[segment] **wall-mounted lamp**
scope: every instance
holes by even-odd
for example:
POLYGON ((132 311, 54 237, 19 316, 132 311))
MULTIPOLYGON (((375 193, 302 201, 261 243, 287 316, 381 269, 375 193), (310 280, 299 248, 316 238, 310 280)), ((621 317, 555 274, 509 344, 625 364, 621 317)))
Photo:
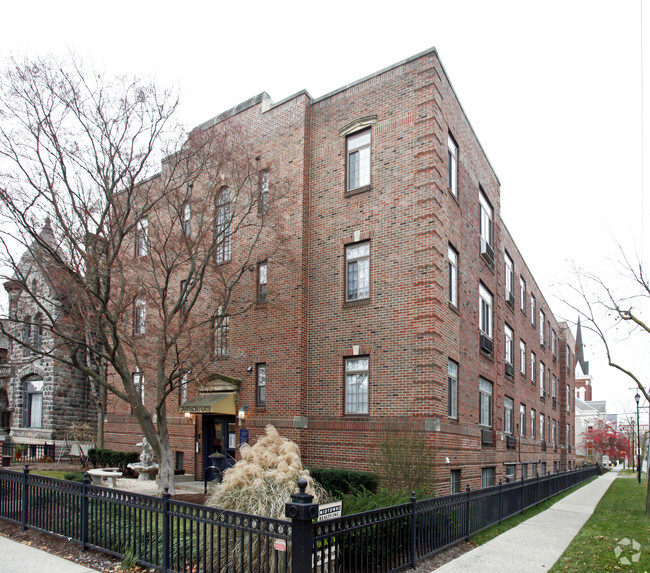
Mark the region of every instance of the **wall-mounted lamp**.
POLYGON ((239 424, 240 426, 244 421, 247 413, 248 407, 248 405, 242 405, 239 410, 238 414, 238 418, 239 424))
POLYGON ((192 413, 188 412, 185 412, 184 414, 185 418, 192 419, 193 417, 192 413))
POLYGON ((247 367, 247 372, 249 373, 253 371, 253 367, 252 366, 248 366, 250 367, 247 367))

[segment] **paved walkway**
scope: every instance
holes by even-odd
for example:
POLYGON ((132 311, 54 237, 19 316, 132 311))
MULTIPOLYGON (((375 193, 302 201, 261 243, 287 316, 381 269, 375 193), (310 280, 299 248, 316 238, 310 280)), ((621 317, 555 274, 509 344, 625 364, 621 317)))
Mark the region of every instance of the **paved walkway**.
POLYGON ((481 573, 518 573, 547 572, 556 562, 593 512, 596 506, 613 481, 618 475, 620 468, 616 468, 562 499, 549 508, 488 542, 466 553, 434 571, 437 573, 466 573, 470 571, 481 571, 481 573))
POLYGON ((16 542, 10 539, 0 536, 0 573, 33 573, 37 571, 49 573, 96 573, 96 570, 67 560, 57 556, 52 555, 46 552, 24 544, 16 542))

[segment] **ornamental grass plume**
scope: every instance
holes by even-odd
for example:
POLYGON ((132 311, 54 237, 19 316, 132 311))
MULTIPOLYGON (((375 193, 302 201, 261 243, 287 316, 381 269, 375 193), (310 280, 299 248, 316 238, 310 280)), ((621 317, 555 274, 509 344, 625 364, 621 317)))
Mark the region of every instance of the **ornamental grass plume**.
MULTIPOLYGON (((303 468, 298 445, 280 435, 274 426, 267 425, 265 434, 252 446, 243 443, 240 448, 241 460, 225 472, 221 483, 215 485, 206 501, 206 505, 232 511, 277 519, 285 520, 285 504, 291 501, 291 494, 299 491, 297 482, 300 477, 307 479, 306 493, 314 496, 314 503, 326 502, 326 492, 310 475, 308 470, 303 468)), ((276 551, 267 549, 268 537, 255 534, 237 535, 229 534, 219 527, 212 543, 223 548, 222 553, 229 555, 229 563, 213 563, 216 570, 229 571, 274 570, 276 558, 281 560, 276 551)), ((288 567, 290 571, 290 541, 287 546, 288 567)))

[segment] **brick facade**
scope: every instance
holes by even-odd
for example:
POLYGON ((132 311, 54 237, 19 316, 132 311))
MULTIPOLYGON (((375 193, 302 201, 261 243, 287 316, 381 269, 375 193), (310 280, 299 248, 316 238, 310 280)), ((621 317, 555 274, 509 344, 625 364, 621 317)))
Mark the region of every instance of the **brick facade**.
MULTIPOLYGON (((213 121, 243 124, 271 181, 291 181, 291 208, 285 213, 291 233, 287 245, 291 263, 268 259, 268 301, 230 319, 229 358, 214 362, 214 372, 238 380, 238 404, 247 407, 246 425, 252 443, 270 422, 285 436, 299 443, 306 466, 375 470, 379 444, 388 437, 424 436, 434 455, 439 493, 449 492, 450 470, 460 470, 460 486, 480 487, 483 469, 494 468, 494 480, 505 479, 507 467, 515 467, 515 477, 541 470, 566 469, 575 459, 566 437, 574 425, 572 406, 565 401, 574 395, 573 369, 566 367, 566 351, 573 353, 575 344, 566 325, 557 322, 500 217, 500 185, 434 51, 428 51, 316 100, 303 92, 274 105, 264 93, 213 121), (367 411, 346 413, 346 359, 356 358, 368 367, 367 411), (347 297, 346 249, 361 245, 369 254, 369 295, 347 297), (348 138, 369 133, 370 179, 349 190, 348 138), (492 295, 492 353, 480 351, 479 284, 492 295), (481 191, 492 208, 492 265, 481 255, 479 195, 481 191), (479 378, 492 385, 491 425, 479 426, 479 378), (457 415, 448 416, 448 360, 458 365, 457 415), (457 253, 458 303, 449 303, 448 250, 451 245, 457 253), (458 170, 456 195, 449 188, 448 135, 456 142, 458 170), (506 376, 504 330, 506 323, 513 333, 513 372, 506 376), (256 374, 261 364, 266 366, 266 404, 259 407, 256 396, 256 374), (514 305, 506 300, 505 252, 512 262, 514 305), (514 400, 512 440, 504 425, 504 396, 514 400), (539 415, 556 425, 555 443, 546 429, 544 441, 539 435, 539 415), (539 395, 539 361, 545 363, 547 395, 539 395), (548 341, 540 345, 539 310, 544 310, 548 341), (522 375, 519 356, 520 340, 526 341, 526 372, 522 375), (526 430, 522 436, 518 425, 521 404, 526 406, 526 430), (526 281, 525 310, 519 304, 520 276, 526 281), (536 353, 535 381, 531 380, 530 353, 536 353), (535 409, 537 433, 532 437, 530 410, 535 409), (531 294, 537 302, 535 325, 531 320, 531 294)), ((184 453, 185 471, 201 475, 205 442, 201 414, 185 418, 175 397, 169 402, 173 448, 184 453)), ((116 400, 109 400, 106 446, 131 450, 140 433, 134 420, 116 400)), ((253 271, 243 290, 255 291, 257 276, 253 271)), ((189 397, 196 396, 200 389, 191 387, 189 397)), ((230 431, 239 432, 232 417, 230 431)))

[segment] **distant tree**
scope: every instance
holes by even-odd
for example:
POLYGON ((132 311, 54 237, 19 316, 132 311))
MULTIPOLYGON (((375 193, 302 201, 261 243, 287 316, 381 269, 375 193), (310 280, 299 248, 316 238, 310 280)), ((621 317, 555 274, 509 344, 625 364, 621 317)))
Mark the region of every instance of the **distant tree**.
POLYGON ((625 434, 612 427, 602 420, 596 420, 593 426, 581 433, 581 438, 586 442, 587 446, 600 456, 606 455, 613 460, 629 456, 631 450, 630 446, 630 442, 625 434))
MULTIPOLYGON (((186 133, 173 121, 178 98, 147 81, 102 75, 76 61, 59 62, 49 58, 11 63, 0 77, 0 250, 5 278, 16 281, 41 309, 44 327, 58 344, 55 350, 64 362, 85 372, 99 389, 108 391, 128 403, 160 462, 160 487, 174 491, 174 461, 169 439, 167 398, 182 385, 192 383, 214 363, 214 344, 210 333, 236 312, 243 312, 256 301, 237 292, 237 287, 256 262, 281 255, 283 239, 277 205, 282 199, 279 182, 272 200, 260 190, 259 167, 245 132, 224 123, 186 133), (25 249, 37 251, 40 269, 53 286, 50 298, 36 292, 14 254, 25 249), (40 232, 47 218, 56 241, 44 241, 40 232), (240 247, 236 258, 231 255, 234 242, 240 247)), ((17 346, 28 344, 10 326, 5 331, 17 346)))
MULTIPOLYGON (((609 365, 634 381, 640 395, 650 402, 650 395, 642 381, 644 374, 627 364, 621 350, 624 346, 641 348, 640 355, 647 356, 650 352, 650 324, 644 316, 650 301, 650 282, 640 261, 633 262, 621 248, 618 262, 615 266, 616 276, 610 279, 606 279, 592 272, 576 269, 575 280, 568 287, 572 294, 571 298, 574 303, 565 298, 564 302, 577 311, 583 320, 582 327, 596 335, 603 345, 609 365)), ((648 491, 646 499, 646 513, 650 516, 650 480, 648 480, 648 491)))

